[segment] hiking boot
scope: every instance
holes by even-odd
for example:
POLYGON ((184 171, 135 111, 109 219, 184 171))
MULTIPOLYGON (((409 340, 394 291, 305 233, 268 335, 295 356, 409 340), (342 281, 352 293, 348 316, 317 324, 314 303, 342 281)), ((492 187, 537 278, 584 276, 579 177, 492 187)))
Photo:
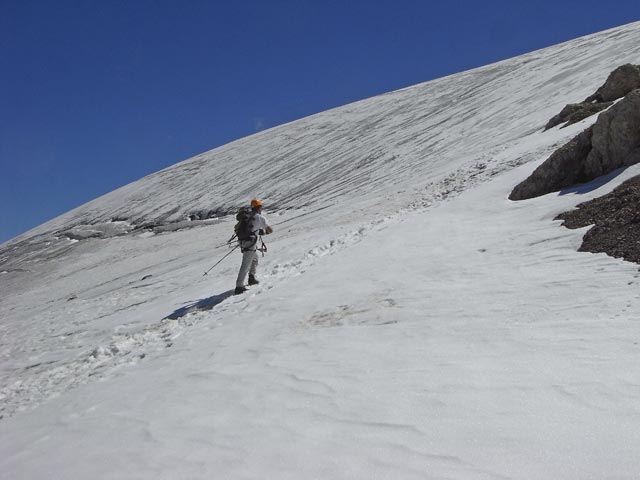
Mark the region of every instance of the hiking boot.
POLYGON ((256 278, 254 275, 249 275, 248 280, 248 285, 256 285, 260 283, 256 278))
POLYGON ((246 287, 242 286, 238 287, 236 287, 234 291, 234 295, 238 295, 244 293, 248 290, 246 287))

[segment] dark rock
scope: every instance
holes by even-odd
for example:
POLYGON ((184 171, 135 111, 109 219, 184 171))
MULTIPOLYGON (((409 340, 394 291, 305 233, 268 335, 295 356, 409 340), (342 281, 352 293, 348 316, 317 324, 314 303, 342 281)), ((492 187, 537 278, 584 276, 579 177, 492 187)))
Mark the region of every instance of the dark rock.
POLYGON ((556 191, 580 183, 584 183, 620 168, 640 162, 640 88, 628 94, 625 98, 600 115, 596 123, 555 152, 524 181, 514 188, 509 197, 512 200, 528 199, 556 191))
POLYGON ((601 114, 593 126, 592 149, 585 162, 586 174, 589 179, 609 173, 618 168, 635 164, 640 161, 640 88, 630 93, 622 100, 609 110, 601 114))
POLYGON ((602 86, 591 96, 584 100, 586 102, 610 102, 623 97, 633 90, 640 88, 640 65, 625 64, 619 67, 612 72, 602 86))
POLYGON ((598 253, 605 253, 613 257, 633 262, 640 263, 640 176, 636 176, 620 185, 609 194, 582 204, 578 205, 576 210, 560 214, 556 219, 562 220, 565 227, 573 229, 594 225, 585 235, 579 251, 598 253))
POLYGON ((72 231, 64 232, 61 236, 68 238, 69 240, 73 240, 80 241, 89 239, 94 238, 100 238, 104 236, 104 233, 99 231, 87 231, 79 230, 77 231, 72 231))
POLYGON ((576 123, 609 107, 616 100, 622 98, 632 91, 636 89, 640 88, 640 66, 630 64, 626 64, 619 67, 612 72, 602 86, 592 95, 580 103, 570 104, 566 105, 561 112, 550 120, 545 127, 545 131, 558 125, 564 122, 564 127, 576 123))
POLYGON ((510 200, 521 200, 535 197, 559 190, 567 186, 587 181, 582 171, 581 164, 588 155, 591 149, 592 128, 591 126, 555 152, 526 179, 514 188, 509 197, 510 200))
POLYGON ((202 220, 206 220, 210 219, 217 218, 227 215, 236 209, 215 208, 217 209, 199 210, 191 212, 187 217, 190 221, 202 220))
POLYGON ((614 102, 594 103, 585 103, 571 104, 565 106, 563 110, 549 121, 545 127, 545 131, 562 123, 565 123, 561 128, 571 125, 610 107, 614 102))

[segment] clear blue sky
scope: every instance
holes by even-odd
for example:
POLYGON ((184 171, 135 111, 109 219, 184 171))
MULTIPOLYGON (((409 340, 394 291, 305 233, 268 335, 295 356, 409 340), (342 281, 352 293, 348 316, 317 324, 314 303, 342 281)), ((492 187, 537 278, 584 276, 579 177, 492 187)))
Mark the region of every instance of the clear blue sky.
POLYGON ((197 154, 264 129, 357 100, 482 65, 640 19, 638 0, 606 2, 586 0, 491 1, 345 0, 0 0, 0 243, 62 213, 132 181, 197 154))

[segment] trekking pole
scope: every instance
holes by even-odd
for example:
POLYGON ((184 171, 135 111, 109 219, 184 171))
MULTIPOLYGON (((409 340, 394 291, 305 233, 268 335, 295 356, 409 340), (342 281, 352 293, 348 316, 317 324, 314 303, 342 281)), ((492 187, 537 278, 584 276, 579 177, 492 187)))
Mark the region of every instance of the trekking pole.
POLYGON ((235 238, 236 240, 236 235, 234 234, 228 241, 222 244, 216 246, 213 248, 220 248, 226 246, 230 246, 233 242, 235 238))
POLYGON ((263 257, 267 251, 267 247, 262 238, 262 236, 259 236, 259 239, 261 244, 260 248, 256 248, 258 249, 256 250, 261 252, 263 257))
POLYGON ((207 276, 208 273, 219 264, 232 253, 238 248, 240 247, 240 245, 236 245, 234 248, 223 257, 215 264, 208 270, 205 272, 203 276, 207 276))

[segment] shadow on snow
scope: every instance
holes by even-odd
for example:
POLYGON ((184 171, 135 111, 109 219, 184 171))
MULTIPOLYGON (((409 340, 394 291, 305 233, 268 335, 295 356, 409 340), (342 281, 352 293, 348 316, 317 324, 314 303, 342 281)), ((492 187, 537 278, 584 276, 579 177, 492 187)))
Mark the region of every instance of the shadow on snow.
POLYGON ((175 311, 171 314, 164 318, 168 319, 175 320, 183 317, 190 313, 197 311, 203 311, 210 310, 234 294, 234 290, 229 290, 220 294, 200 300, 180 308, 175 311))
POLYGON ((627 166, 615 170, 608 174, 600 176, 595 179, 588 182, 564 188, 559 193, 559 195, 576 194, 585 194, 593 191, 603 186, 624 172, 629 167, 627 166))

